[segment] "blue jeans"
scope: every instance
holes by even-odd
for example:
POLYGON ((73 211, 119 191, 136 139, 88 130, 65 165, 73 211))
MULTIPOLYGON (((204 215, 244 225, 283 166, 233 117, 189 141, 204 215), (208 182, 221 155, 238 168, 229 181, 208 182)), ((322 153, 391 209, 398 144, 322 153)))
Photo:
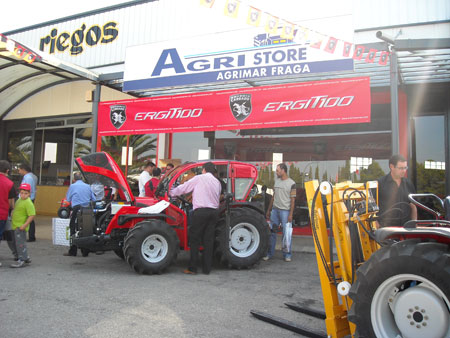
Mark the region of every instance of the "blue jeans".
MULTIPOLYGON (((276 208, 272 208, 270 219, 271 227, 272 231, 271 232, 269 249, 267 255, 270 259, 274 256, 276 244, 277 236, 277 232, 276 230, 281 223, 283 234, 284 236, 284 233, 287 222, 288 224, 289 210, 278 209, 276 208), (275 231, 272 230, 275 229, 275 231)), ((291 258, 292 253, 291 252, 292 242, 289 248, 289 252, 283 252, 283 258, 291 258)))

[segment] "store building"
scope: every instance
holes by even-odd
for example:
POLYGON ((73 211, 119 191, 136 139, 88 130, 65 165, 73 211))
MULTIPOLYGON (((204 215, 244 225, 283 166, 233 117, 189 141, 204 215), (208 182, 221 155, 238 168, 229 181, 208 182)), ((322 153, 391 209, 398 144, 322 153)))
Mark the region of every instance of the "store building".
MULTIPOLYGON (((43 206, 53 204, 63 195, 73 168, 73 158, 97 148, 112 153, 129 175, 137 174, 144 160, 184 162, 204 158, 230 158, 255 163, 261 170, 260 185, 273 183, 270 171, 273 165, 282 161, 290 166, 292 175, 301 188, 304 181, 313 178, 335 181, 372 179, 388 171, 388 159, 392 153, 400 152, 408 158, 410 166, 409 174, 420 192, 432 192, 442 196, 450 194, 449 157, 450 97, 450 7, 445 0, 416 0, 407 4, 411 10, 404 10, 400 1, 383 1, 370 5, 363 2, 315 3, 309 12, 290 9, 298 3, 288 0, 279 2, 279 7, 267 7, 269 2, 169 0, 154 1, 134 1, 9 32, 3 34, 38 55, 32 64, 15 55, 1 58, 0 71, 3 86, 0 90, 1 156, 15 163, 27 161, 39 178, 39 190, 52 197, 52 203, 38 195, 38 211, 52 213, 43 206), (299 111, 304 96, 284 98, 281 93, 296 86, 304 92, 306 87, 325 88, 328 94, 311 91, 309 98, 316 98, 316 105, 337 109, 347 122, 325 115, 312 122, 303 115, 294 118, 287 105, 258 108, 258 104, 269 92, 276 96, 273 102, 288 102, 299 111), (226 117, 231 118, 233 110, 229 96, 240 95, 241 100, 250 92, 262 99, 252 102, 252 119, 260 112, 274 110, 267 120, 243 127, 236 124, 227 128, 226 117), (199 115, 198 111, 171 110, 194 104, 207 105, 214 114, 209 124, 174 124, 174 116, 199 115), (350 94, 340 94, 343 84, 356 81, 359 91, 356 97, 366 104, 351 112, 350 94), (251 52, 253 60, 260 60, 257 68, 246 65, 249 56, 251 52), (392 38, 391 44, 376 37, 378 31, 392 38), (243 36, 251 35, 252 45, 242 46, 243 36), (133 120, 146 120, 146 125, 126 126, 133 120), (132 112, 133 107, 139 107, 123 122, 122 111, 132 112), (226 103, 219 107, 217 97, 226 95, 226 103), (347 123, 352 113, 361 120, 347 123), (272 28, 267 26, 270 20, 276 20, 272 28), (391 80, 399 82, 391 87, 391 80)), ((236 101, 236 110, 244 101, 236 101)))

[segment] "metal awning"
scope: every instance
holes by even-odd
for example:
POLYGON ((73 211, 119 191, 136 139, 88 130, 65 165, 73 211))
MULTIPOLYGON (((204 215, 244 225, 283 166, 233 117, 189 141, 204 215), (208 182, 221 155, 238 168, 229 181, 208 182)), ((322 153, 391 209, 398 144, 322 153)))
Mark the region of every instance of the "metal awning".
POLYGON ((91 71, 70 63, 64 62, 42 52, 37 52, 20 44, 4 35, 0 34, 0 121, 12 110, 28 98, 39 92, 51 87, 61 84, 76 81, 84 80, 99 81, 99 75, 91 71))
MULTIPOLYGON (((385 65, 380 65, 378 61, 383 51, 389 51, 386 42, 377 42, 359 45, 364 46, 366 50, 374 49, 378 50, 373 63, 365 61, 367 53, 363 53, 361 60, 354 60, 354 71, 292 76, 235 81, 227 83, 218 83, 195 85, 181 87, 159 88, 151 90, 136 91, 128 92, 128 94, 139 97, 147 97, 177 94, 251 87, 289 83, 334 79, 332 78, 370 77, 371 87, 390 87, 390 71, 389 62, 385 65)), ((450 83, 450 39, 409 39, 395 41, 395 50, 398 59, 399 85, 411 85, 429 83, 450 83)), ((122 91, 123 81, 123 72, 118 72, 114 74, 101 75, 100 79, 112 87, 122 91)))

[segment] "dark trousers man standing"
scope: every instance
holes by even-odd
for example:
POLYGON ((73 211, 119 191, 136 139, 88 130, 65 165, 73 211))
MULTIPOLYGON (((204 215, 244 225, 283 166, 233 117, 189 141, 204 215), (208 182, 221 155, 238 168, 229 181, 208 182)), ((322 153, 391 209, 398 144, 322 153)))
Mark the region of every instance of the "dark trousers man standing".
POLYGON ((203 244, 204 250, 202 256, 202 270, 204 274, 209 274, 211 270, 213 258, 214 236, 216 223, 217 223, 219 214, 217 209, 209 208, 199 208, 194 210, 192 224, 189 230, 190 246, 191 253, 190 255, 189 270, 196 273, 199 260, 199 248, 201 244, 203 244))
POLYGON ((77 254, 77 246, 72 244, 72 237, 75 233, 77 229, 78 222, 77 221, 78 214, 81 208, 81 205, 76 205, 78 206, 73 207, 70 219, 69 228, 70 228, 71 244, 68 252, 63 255, 68 256, 76 256, 77 254))
MULTIPOLYGON (((28 232, 28 242, 32 242, 36 241, 35 232, 35 221, 33 220, 30 224, 28 232)), ((32 200, 32 201, 34 205, 35 200, 32 200)))

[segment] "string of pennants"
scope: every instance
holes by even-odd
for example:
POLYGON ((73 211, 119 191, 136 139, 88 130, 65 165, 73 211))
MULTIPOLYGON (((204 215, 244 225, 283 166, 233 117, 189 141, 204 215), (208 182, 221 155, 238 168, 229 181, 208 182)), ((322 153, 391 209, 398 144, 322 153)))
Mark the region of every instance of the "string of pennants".
POLYGON ((36 61, 40 61, 41 57, 32 51, 26 48, 15 41, 6 37, 2 34, 0 34, 0 53, 4 55, 6 50, 9 54, 30 64, 36 61))
MULTIPOLYGON (((380 51, 372 48, 368 49, 364 46, 358 45, 321 33, 309 28, 288 21, 249 5, 243 4, 241 0, 226 0, 224 10, 224 15, 233 18, 237 18, 242 6, 247 6, 247 24, 257 27, 264 25, 265 31, 270 34, 279 34, 282 39, 294 39, 294 37, 302 41, 308 42, 311 48, 321 49, 326 52, 333 54, 340 50, 343 57, 351 57, 355 60, 359 60, 368 63, 374 63, 377 58, 377 53, 380 52, 378 59, 378 64, 383 66, 387 64, 390 52, 386 51, 380 51)), ((200 5, 210 8, 214 6, 216 0, 200 0, 200 5)))

